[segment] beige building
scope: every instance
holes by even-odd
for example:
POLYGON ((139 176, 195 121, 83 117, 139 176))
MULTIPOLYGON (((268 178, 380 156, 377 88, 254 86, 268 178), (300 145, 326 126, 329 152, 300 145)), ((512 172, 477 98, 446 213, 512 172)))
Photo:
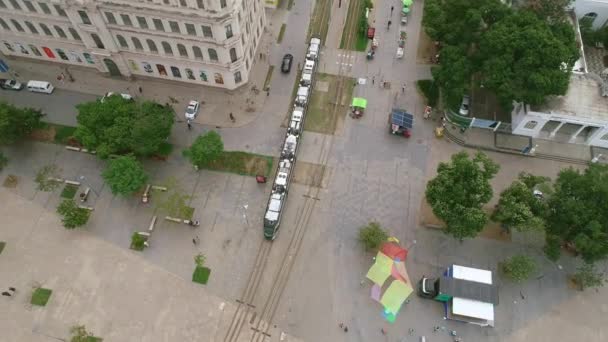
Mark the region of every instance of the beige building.
POLYGON ((263 0, 0 0, 0 49, 3 54, 94 68, 101 72, 115 76, 128 76, 138 75, 233 89, 247 82, 255 54, 263 33, 266 22, 263 0))

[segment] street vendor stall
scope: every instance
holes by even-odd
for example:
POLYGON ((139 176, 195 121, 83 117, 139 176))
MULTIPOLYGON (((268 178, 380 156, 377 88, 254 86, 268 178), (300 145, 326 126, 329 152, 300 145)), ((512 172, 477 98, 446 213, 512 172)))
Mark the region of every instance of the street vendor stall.
POLYGON ((394 108, 389 115, 390 133, 396 135, 401 135, 407 138, 411 137, 411 130, 413 127, 413 114, 408 113, 404 110, 394 108))
POLYGON ((351 111, 350 116, 353 118, 358 118, 362 117, 366 108, 367 104, 367 100, 363 98, 355 97, 352 102, 351 107, 351 111))

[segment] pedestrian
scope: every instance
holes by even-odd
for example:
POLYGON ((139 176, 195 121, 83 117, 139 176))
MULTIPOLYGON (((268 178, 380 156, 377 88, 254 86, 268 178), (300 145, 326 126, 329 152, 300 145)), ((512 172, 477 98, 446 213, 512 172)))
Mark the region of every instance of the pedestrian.
POLYGON ((192 129, 191 120, 189 119, 188 118, 187 123, 188 130, 191 130, 192 129))
POLYGON ((3 292, 2 293, 3 296, 11 297, 12 296, 9 292, 5 291, 3 292))
POLYGON ((138 89, 140 94, 144 91, 143 90, 141 86, 140 85, 138 89))
POLYGON ((267 92, 267 96, 269 96, 270 90, 268 87, 267 92))
POLYGON ((192 241, 195 246, 197 245, 197 242, 195 238, 193 238, 192 241))
POLYGON ((16 288, 12 287, 9 287, 9 290, 13 292, 13 293, 16 292, 16 288))
POLYGON ((372 79, 372 84, 375 84, 375 76, 373 76, 372 79))
POLYGON ((230 114, 229 112, 229 116, 230 120, 234 123, 235 122, 235 118, 232 112, 230 114))
POLYGON ((344 326, 344 323, 340 322, 339 325, 339 326, 342 330, 344 326))
POLYGON ((346 326, 344 326, 344 332, 347 333, 348 331, 348 327, 346 326))
POLYGON ((381 328, 381 333, 384 335, 386 335, 386 332, 384 328, 381 328))
POLYGON ((406 88, 404 84, 402 87, 402 92, 405 93, 405 90, 406 88))
POLYGON ((395 6, 391 6, 391 15, 393 13, 394 7, 395 6))
POLYGON ((197 236, 195 236, 196 245, 197 244, 201 243, 200 242, 200 238, 197 236))

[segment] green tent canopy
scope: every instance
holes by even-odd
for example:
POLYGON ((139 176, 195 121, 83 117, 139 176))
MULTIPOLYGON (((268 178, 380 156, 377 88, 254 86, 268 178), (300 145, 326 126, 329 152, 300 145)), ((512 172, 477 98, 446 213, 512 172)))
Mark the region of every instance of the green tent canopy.
POLYGON ((367 100, 363 98, 354 97, 352 102, 352 106, 365 109, 367 105, 367 100))
POLYGON ((403 7, 402 9, 402 13, 405 14, 409 13, 410 11, 411 10, 407 7, 403 7))
POLYGON ((404 7, 408 7, 412 5, 413 1, 414 0, 402 0, 403 5, 404 7))

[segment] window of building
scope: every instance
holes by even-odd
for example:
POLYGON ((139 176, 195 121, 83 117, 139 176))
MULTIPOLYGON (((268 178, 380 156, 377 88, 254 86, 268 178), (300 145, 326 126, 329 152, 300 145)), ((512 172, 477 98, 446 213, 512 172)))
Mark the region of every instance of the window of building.
POLYGON ((3 0, 0 0, 0 8, 6 8, 6 5, 3 0))
POLYGON ((217 53, 215 49, 209 48, 208 51, 209 57, 211 61, 218 61, 218 57, 217 53))
POLYGON ((215 73, 214 75, 214 79, 215 83, 220 84, 224 84, 223 76, 219 73, 215 73))
POLYGON ((231 48, 229 52, 230 54, 231 62, 235 63, 237 59, 237 55, 236 48, 231 48))
POLYGON ((245 45, 245 40, 244 35, 241 35, 241 42, 244 47, 245 45))
POLYGON ((203 0, 197 0, 197 7, 200 9, 205 9, 204 3, 203 0))
POLYGON ((154 25, 156 30, 163 31, 164 31, 164 27, 163 23, 160 19, 154 18, 153 21, 154 25))
POLYGON ((186 47, 182 44, 177 44, 178 51, 180 55, 180 56, 184 57, 188 57, 188 55, 186 47))
POLYGON ((54 28, 57 33, 59 37, 66 39, 67 39, 67 36, 62 28, 56 25, 55 24, 54 28))
POLYGON ((83 52, 83 56, 87 62, 87 63, 91 64, 95 64, 95 62, 91 54, 85 52, 84 54, 83 52))
POLYGON ((51 31, 46 24, 41 23, 39 24, 43 32, 48 36, 53 36, 52 32, 51 31))
POLYGON ((525 129, 533 129, 539 124, 537 123, 539 122, 531 120, 533 121, 528 121, 524 126, 525 129))
POLYGON ((128 26, 132 26, 132 22, 130 16, 127 14, 121 14, 121 19, 124 25, 128 26))
POLYGON ((16 0, 9 0, 13 8, 17 10, 21 10, 21 6, 19 4, 16 0))
POLYGON ((169 21, 171 32, 177 33, 181 33, 180 32, 179 24, 175 21, 169 21))
POLYGON ((169 3, 170 5, 170 1, 168 0, 163 0, 163 3, 168 5, 169 3))
POLYGON ((185 0, 180 0, 179 2, 181 7, 187 7, 187 4, 185 0))
POLYGON ((592 23, 597 17, 598 16, 597 13, 593 12, 589 12, 591 13, 586 13, 581 20, 585 20, 590 22, 592 23))
POLYGON ((68 29, 74 40, 76 40, 80 41, 81 39, 80 35, 78 33, 75 29, 70 27, 69 29, 68 27, 68 29))
POLYGON ((124 48, 128 48, 128 45, 126 39, 121 35, 116 35, 116 38, 120 46, 124 48))
POLYGON ((136 50, 143 50, 143 46, 141 42, 138 38, 134 37, 132 37, 132 39, 133 45, 136 50))
POLYGON ((140 28, 144 29, 148 29, 148 25, 147 21, 145 17, 137 16, 137 20, 140 28))
POLYGON ((188 23, 185 24, 185 25, 187 33, 190 35, 196 35, 196 30, 194 24, 188 23))
POLYGON ((33 5, 31 1, 24 0, 23 2, 28 10, 28 11, 33 12, 37 12, 36 8, 33 5))
POLYGON ((229 24, 225 26, 226 38, 228 39, 232 37, 233 37, 233 33, 231 24, 229 24))
POLYGON ((56 49, 57 54, 59 55, 62 60, 67 60, 65 61, 69 60, 67 56, 63 50, 61 49, 56 49))
POLYGON ((96 45, 98 49, 105 49, 105 47, 102 41, 98 35, 92 32, 91 37, 96 45))
POLYGON ((201 28, 202 28, 203 36, 207 38, 213 38, 213 34, 210 26, 208 26, 202 25, 201 28))
POLYGON ((89 20, 88 14, 84 11, 80 10, 82 11, 78 11, 78 13, 80 17, 83 24, 90 25, 91 23, 90 18, 89 20))
POLYGON ((248 58, 245 62, 246 66, 246 70, 249 70, 249 62, 248 58))
POLYGON ((195 77, 193 72, 192 69, 187 68, 185 69, 186 77, 191 80, 195 80, 195 77))
POLYGON ((63 8, 59 5, 54 5, 54 7, 58 14, 63 17, 67 17, 67 14, 63 8))
POLYGON ((167 73, 165 68, 164 65, 158 64, 156 64, 156 65, 159 75, 163 76, 167 76, 167 73))
POLYGON ((208 78, 206 72, 201 70, 199 74, 200 79, 205 82, 208 82, 208 78))
POLYGON ((220 6, 222 9, 227 7, 227 1, 225 0, 220 0, 220 6))
POLYGON ((47 14, 51 14, 51 11, 47 4, 43 2, 38 2, 39 7, 40 7, 43 12, 43 13, 47 14))
POLYGON ((194 47, 192 48, 195 59, 202 60, 203 60, 203 56, 202 52, 200 48, 196 46, 192 46, 194 47))
POLYGON ((0 27, 1 25, 3 29, 11 31, 10 30, 10 28, 6 22, 1 18, 0 19, 0 27))
POLYGON ((150 39, 147 39, 146 42, 150 51, 150 52, 154 53, 158 53, 158 50, 156 45, 155 42, 150 39))
POLYGON ((605 134, 599 139, 604 140, 608 140, 608 134, 605 134))
POLYGON ((11 21, 13 25, 17 31, 21 32, 25 32, 24 31, 23 27, 16 21, 17 20, 11 19, 11 21))
POLYGON ((176 66, 171 66, 170 68, 173 76, 177 78, 181 78, 181 73, 179 69, 180 68, 174 67, 176 66))
POLYGON ((27 26, 31 33, 35 34, 39 34, 38 30, 36 28, 31 22, 27 21, 25 21, 25 25, 27 26))
POLYGON ((106 19, 109 24, 117 24, 116 18, 115 17, 113 13, 109 12, 105 12, 106 19))
POLYGON ((236 84, 237 84, 242 82, 242 78, 241 73, 242 72, 238 71, 234 73, 234 80, 236 84))
POLYGON ((38 56, 42 56, 42 55, 38 48, 35 46, 31 44, 29 46, 32 51, 34 54, 34 55, 38 56))
POLYGON ((163 48, 165 54, 170 55, 171 55, 172 57, 173 53, 172 49, 169 43, 163 41, 161 44, 163 48))

